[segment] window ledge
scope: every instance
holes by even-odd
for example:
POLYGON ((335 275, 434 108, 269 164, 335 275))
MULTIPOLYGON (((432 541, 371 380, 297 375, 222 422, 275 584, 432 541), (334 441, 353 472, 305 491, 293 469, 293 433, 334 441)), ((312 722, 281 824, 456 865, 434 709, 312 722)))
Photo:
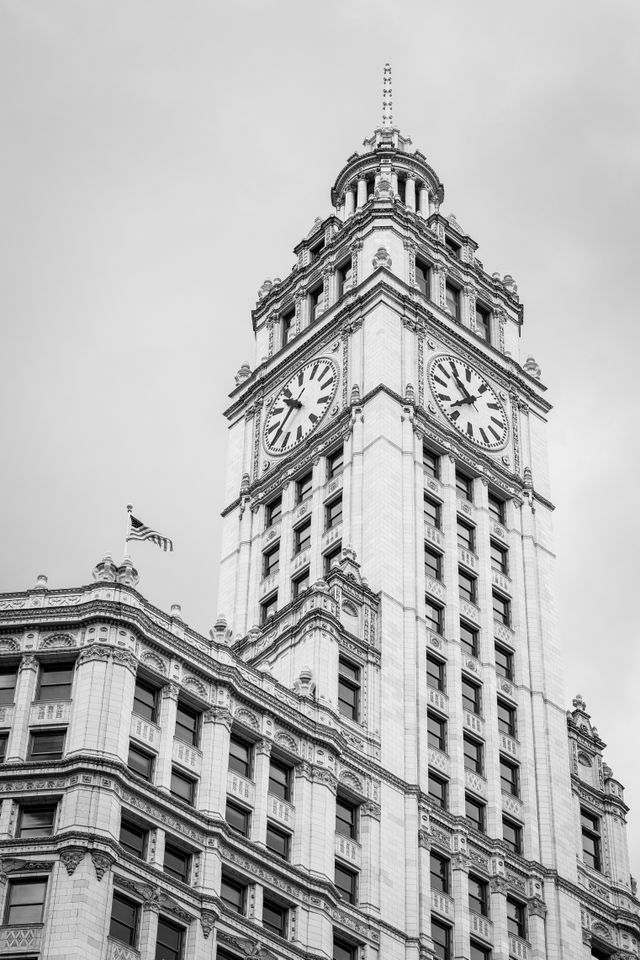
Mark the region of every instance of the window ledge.
POLYGON ((140 960, 140 952, 134 948, 127 945, 117 940, 107 937, 107 960, 140 960))
POLYGON ((30 925, 7 925, 0 927, 0 954, 19 952, 28 952, 32 954, 39 951, 41 947, 43 924, 32 924, 30 925))

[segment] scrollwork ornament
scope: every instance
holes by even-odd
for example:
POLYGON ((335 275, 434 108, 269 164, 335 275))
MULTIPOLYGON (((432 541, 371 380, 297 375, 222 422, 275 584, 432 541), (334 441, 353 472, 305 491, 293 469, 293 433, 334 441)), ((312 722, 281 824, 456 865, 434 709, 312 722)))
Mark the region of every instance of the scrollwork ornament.
POLYGON ((91 851, 90 853, 98 881, 100 882, 106 872, 110 869, 113 862, 113 858, 99 851, 91 851))
POLYGON ((39 666, 38 659, 32 655, 28 654, 23 656, 20 662, 19 669, 21 671, 27 669, 38 670, 39 666))
POLYGON ((545 918, 547 913, 547 904, 540 898, 535 897, 528 901, 528 912, 530 916, 535 916, 545 918))
POLYGON ((60 860, 64 865, 68 875, 72 875, 88 851, 86 847, 69 847, 60 851, 60 860))
POLYGON ((209 909, 203 909, 201 912, 200 920, 203 933, 204 939, 208 939, 216 924, 219 919, 219 914, 209 909))
POLYGON ((489 881, 491 893, 498 893, 506 896, 509 891, 509 883, 504 877, 498 876, 492 876, 489 881))

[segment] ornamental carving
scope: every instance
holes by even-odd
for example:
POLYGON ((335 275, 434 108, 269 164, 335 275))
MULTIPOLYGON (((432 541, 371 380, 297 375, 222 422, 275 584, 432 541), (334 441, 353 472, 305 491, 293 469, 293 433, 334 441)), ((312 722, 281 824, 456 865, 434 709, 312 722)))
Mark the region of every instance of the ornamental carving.
POLYGON ((40 643, 40 649, 48 649, 58 647, 75 647, 75 639, 69 634, 58 633, 44 638, 40 643))
POLYGON ((33 861, 25 859, 13 858, 5 858, 0 861, 0 872, 6 874, 10 874, 18 872, 26 872, 39 871, 43 872, 50 871, 54 865, 54 861, 33 861))
POLYGON ((24 656, 23 656, 20 662, 19 669, 21 671, 24 669, 30 669, 38 671, 39 663, 35 656, 29 654, 24 656))
POLYGON ((68 875, 72 875, 77 867, 84 857, 87 852, 87 848, 83 847, 71 847, 60 851, 60 858, 66 869, 68 875))
POLYGON ((141 655, 141 663, 142 663, 149 668, 154 670, 164 676, 167 675, 167 666, 165 662, 161 657, 154 653, 147 651, 141 655))
POLYGON ((204 683, 194 677, 190 676, 183 679, 183 687, 193 693, 201 699, 204 700, 208 700, 208 692, 204 683))
POLYGON ((539 898, 534 898, 528 902, 528 910, 529 916, 536 916, 545 918, 547 913, 547 906, 544 901, 539 898))
POLYGON ((111 655, 111 647, 96 643, 92 643, 81 649, 76 662, 76 670, 86 662, 99 661, 105 662, 109 660, 111 655))
POLYGON ((103 853, 96 851, 91 851, 90 854, 95 870, 98 881, 101 881, 106 871, 109 870, 113 862, 113 858, 103 853))
POLYGON ((208 939, 215 925, 219 918, 218 914, 211 910, 203 909, 201 912, 200 920, 204 938, 208 939))
POLYGON ((14 652, 20 649, 18 641, 12 638, 2 638, 0 641, 0 652, 14 652))
POLYGON ((137 671, 137 661, 135 656, 129 651, 116 648, 113 650, 112 657, 114 664, 117 665, 122 666, 130 670, 135 675, 137 671))
POLYGON ((245 708, 240 708, 235 711, 234 716, 235 720, 255 730, 260 730, 260 723, 257 715, 245 708))

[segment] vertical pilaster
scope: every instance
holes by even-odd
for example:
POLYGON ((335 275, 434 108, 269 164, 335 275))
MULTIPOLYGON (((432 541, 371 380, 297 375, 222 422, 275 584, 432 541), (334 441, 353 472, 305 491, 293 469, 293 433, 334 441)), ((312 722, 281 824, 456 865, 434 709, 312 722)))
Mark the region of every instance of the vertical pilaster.
POLYGON ((408 175, 406 181, 405 204, 410 210, 415 211, 416 207, 416 182, 415 177, 408 175))
POLYGON ((154 960, 157 937, 158 926, 159 904, 153 900, 144 900, 141 912, 139 941, 140 947, 140 960, 154 960))
POLYGON ((367 193, 366 180, 363 176, 358 179, 357 188, 357 208, 361 208, 366 203, 367 199, 367 193))
POLYGON ((30 654, 23 656, 20 662, 14 698, 15 705, 14 710, 13 724, 8 738, 6 758, 6 762, 26 761, 28 746, 30 709, 35 696, 39 664, 37 658, 30 654))
POLYGON ((469 943, 470 931, 470 920, 468 906, 468 884, 469 862, 465 853, 459 852, 452 857, 450 862, 451 876, 451 895, 454 901, 455 920, 454 929, 454 958, 468 960, 470 953, 469 943))
POLYGON ((419 189, 419 214, 426 219, 429 215, 430 212, 429 207, 429 192, 425 185, 421 185, 419 189))
MULTIPOLYGON (((508 888, 505 879, 500 875, 493 875, 490 880, 490 913, 493 924, 494 940, 494 960, 509 960, 509 941, 507 923, 507 914, 506 897, 508 888)), ((503 861, 498 861, 494 858, 492 862, 492 869, 504 871, 503 861)))
POLYGON ((251 838, 262 845, 266 844, 268 802, 267 795, 268 791, 269 769, 272 744, 266 740, 261 740, 255 745, 254 752, 255 805, 252 823, 251 838))
POLYGON ((227 771, 231 728, 233 719, 231 714, 226 708, 215 706, 204 714, 202 732, 202 744, 203 762, 201 779, 199 808, 206 814, 224 816, 226 807, 227 771))
POLYGON ((359 903, 362 909, 379 912, 381 908, 381 896, 380 885, 381 879, 380 866, 381 844, 381 809, 379 803, 369 800, 360 805, 360 831, 362 854, 360 897, 359 903))
POLYGON ((162 700, 160 720, 160 726, 162 732, 158 754, 155 782, 160 789, 170 791, 173 748, 173 742, 177 712, 178 688, 175 684, 170 683, 162 688, 162 700))
POLYGON ((345 195, 345 218, 347 219, 354 214, 354 190, 352 185, 349 185, 346 190, 345 195))

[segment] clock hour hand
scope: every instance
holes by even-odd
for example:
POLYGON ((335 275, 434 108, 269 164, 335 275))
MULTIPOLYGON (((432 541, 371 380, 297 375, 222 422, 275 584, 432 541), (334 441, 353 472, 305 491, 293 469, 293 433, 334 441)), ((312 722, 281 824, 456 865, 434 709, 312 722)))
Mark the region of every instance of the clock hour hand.
POLYGON ((474 398, 470 401, 471 396, 466 388, 461 381, 458 376, 454 373, 454 379, 456 384, 459 389, 465 396, 467 398, 466 401, 461 402, 473 402, 474 398))

